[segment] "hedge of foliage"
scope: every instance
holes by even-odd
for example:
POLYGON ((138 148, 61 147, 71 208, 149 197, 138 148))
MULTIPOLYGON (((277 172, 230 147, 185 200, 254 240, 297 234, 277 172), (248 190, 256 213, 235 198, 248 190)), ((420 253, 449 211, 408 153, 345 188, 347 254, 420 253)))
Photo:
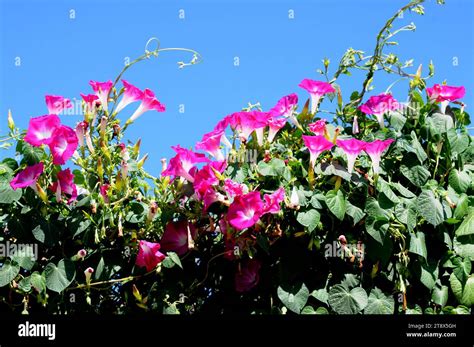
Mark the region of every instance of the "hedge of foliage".
MULTIPOLYGON (((0 257, 0 311, 25 313, 42 311, 67 314, 79 312, 122 313, 145 311, 172 313, 380 314, 413 313, 452 314, 469 313, 474 302, 474 275, 471 270, 474 255, 474 139, 468 132, 469 117, 463 106, 464 88, 426 82, 435 74, 433 65, 425 77, 421 67, 409 74, 410 64, 387 52, 397 32, 415 29, 412 25, 393 30, 393 24, 401 11, 423 12, 422 0, 416 0, 399 10, 380 31, 373 56, 351 48, 345 53, 331 78, 329 61, 325 59, 320 81, 305 78, 299 86, 308 92, 308 99, 299 104, 297 94, 286 95, 267 111, 255 104, 225 117, 191 149, 175 146, 176 156, 148 173, 143 166, 148 156, 140 152, 140 141, 128 141, 125 132, 145 111, 165 112, 165 107, 150 89, 142 90, 119 77, 113 82, 90 82, 93 94, 82 95, 84 118, 74 129, 62 124, 59 114, 72 105, 68 99, 46 95, 47 115, 32 118, 25 133, 16 128, 11 113, 8 118, 10 134, 2 140, 2 146, 16 145, 16 158, 4 158, 0 165, 0 226, 2 242, 0 257), (376 71, 391 73, 407 83, 409 101, 401 103, 387 90, 371 85, 376 71), (337 83, 339 77, 355 69, 368 71, 360 92, 343 91, 337 83), (123 109, 139 105, 126 122, 119 118, 123 109), (331 99, 331 111, 319 110, 322 99, 331 99)), ((137 62, 158 55, 159 48, 140 57, 137 62)), ((180 63, 180 67, 200 62, 197 52, 190 63, 180 63)))

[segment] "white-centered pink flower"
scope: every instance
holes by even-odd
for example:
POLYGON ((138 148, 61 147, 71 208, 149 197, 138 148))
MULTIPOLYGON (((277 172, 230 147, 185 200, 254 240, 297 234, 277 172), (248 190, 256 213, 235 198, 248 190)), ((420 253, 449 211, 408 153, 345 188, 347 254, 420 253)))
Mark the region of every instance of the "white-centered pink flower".
POLYGON ((48 110, 49 113, 58 115, 60 113, 65 109, 73 108, 72 107, 72 105, 69 99, 67 99, 61 96, 50 95, 46 95, 45 98, 46 103, 48 110))
POLYGON ((317 81, 309 79, 303 79, 298 86, 308 91, 310 95, 311 99, 311 114, 315 114, 321 98, 326 94, 330 93, 334 93, 336 91, 333 86, 329 83, 321 81, 317 81))
POLYGON ((109 80, 109 81, 105 82, 101 82, 91 81, 89 83, 96 94, 101 103, 102 109, 106 112, 108 112, 108 97, 109 93, 113 86, 113 82, 109 80))
POLYGON ((227 217, 228 222, 237 230, 242 230, 250 227, 256 224, 262 215, 263 211, 263 203, 260 196, 260 192, 256 191, 253 191, 247 194, 236 196, 233 201, 228 210, 227 217))
POLYGON ((29 124, 26 135, 24 139, 25 141, 34 146, 40 146, 44 144, 48 145, 51 141, 52 134, 60 125, 60 118, 56 115, 52 114, 33 118, 30 119, 29 124))
POLYGON ((380 168, 380 163, 381 157, 383 153, 394 141, 393 139, 389 139, 385 140, 376 140, 372 142, 367 142, 364 149, 371 159, 372 163, 373 173, 375 174, 379 174, 380 168))
POLYGON ((51 141, 48 144, 49 147, 53 156, 53 163, 56 165, 61 165, 65 164, 68 159, 72 156, 78 145, 78 139, 75 132, 72 128, 62 125, 61 125, 53 132, 51 141))
POLYGON ((158 112, 163 112, 166 110, 165 105, 158 101, 153 91, 149 89, 144 89, 143 94, 140 105, 130 118, 126 122, 128 125, 134 121, 144 113, 151 110, 154 110, 158 112))
POLYGON ((268 119, 267 123, 269 127, 269 133, 268 131, 267 142, 272 143, 278 131, 286 125, 287 119, 285 118, 273 118, 273 117, 268 119))
POLYGON ((233 129, 237 131, 241 140, 247 142, 250 135, 255 131, 257 142, 260 146, 263 145, 263 133, 266 126, 268 120, 271 116, 269 113, 255 110, 251 111, 247 111, 237 112, 231 115, 230 125, 233 129))
POLYGON ((311 132, 313 132, 316 136, 320 135, 324 135, 327 139, 328 136, 326 126, 326 121, 325 119, 321 119, 317 121, 309 124, 308 125, 308 126, 311 132))
POLYGON ((300 126, 295 116, 294 117, 294 112, 297 106, 298 100, 298 96, 293 93, 292 94, 282 97, 277 103, 269 112, 274 118, 282 116, 288 118, 294 125, 298 127, 300 126))
POLYGON ((375 115, 381 128, 385 128, 384 121, 384 114, 390 111, 396 110, 400 109, 400 105, 398 101, 390 94, 383 93, 375 96, 371 96, 367 102, 359 107, 359 110, 368 115, 375 115))
POLYGON ((116 108, 115 113, 118 113, 124 109, 125 107, 134 102, 142 100, 144 93, 143 91, 133 85, 122 79, 122 81, 124 88, 123 96, 116 108))
POLYGON ((209 160, 205 155, 200 153, 196 153, 190 150, 183 148, 178 145, 171 148, 178 154, 176 156, 170 159, 168 166, 166 170, 162 172, 162 176, 167 176, 182 177, 192 183, 194 180, 192 169, 196 169, 196 164, 199 163, 209 162, 209 160))
POLYGON ((464 97, 465 95, 465 86, 459 86, 461 87, 442 85, 436 84, 430 88, 426 88, 427 95, 432 102, 441 102, 441 112, 444 114, 447 106, 449 103, 455 101, 464 97))
POLYGON ((337 144, 345 153, 347 157, 347 163, 348 167, 347 169, 349 173, 352 173, 357 156, 365 149, 366 142, 354 138, 346 140, 337 140, 337 144))
POLYGON ((50 190, 56 194, 56 198, 57 202, 62 202, 62 194, 68 195, 68 203, 70 203, 77 198, 77 188, 74 182, 74 176, 71 172, 69 168, 58 172, 57 176, 57 180, 50 186, 50 190))
POLYGON ((223 138, 224 134, 224 130, 213 130, 203 136, 202 140, 196 143, 195 150, 202 150, 208 153, 218 161, 224 160, 224 155, 221 149, 221 142, 223 138))
POLYGON ((313 168, 315 166, 317 158, 321 155, 320 154, 327 150, 331 150, 334 145, 332 142, 328 141, 325 137, 321 135, 315 136, 309 136, 303 135, 302 137, 304 142, 310 153, 310 164, 313 168))
POLYGON ((274 193, 270 194, 266 194, 264 195, 264 199, 263 214, 269 213, 274 214, 275 214, 279 213, 281 209, 280 205, 285 199, 285 191, 283 187, 278 188, 274 193))
POLYGON ((44 171, 44 164, 41 162, 27 167, 23 170, 18 173, 10 182, 10 186, 15 190, 19 188, 23 188, 30 187, 34 189, 37 181, 39 177, 44 171))

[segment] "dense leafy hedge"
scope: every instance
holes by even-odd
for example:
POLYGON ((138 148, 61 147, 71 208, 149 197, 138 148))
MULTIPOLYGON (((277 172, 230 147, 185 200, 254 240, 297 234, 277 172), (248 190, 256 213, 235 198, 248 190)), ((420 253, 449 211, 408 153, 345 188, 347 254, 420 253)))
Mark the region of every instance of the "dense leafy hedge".
MULTIPOLYGON (((324 60, 323 81, 303 80, 300 85, 311 97, 299 107, 296 93, 284 97, 269 111, 261 111, 259 104, 226 116, 192 150, 175 146, 176 156, 148 173, 142 168, 147 156, 140 153, 140 142, 125 142, 125 130, 146 111, 166 109, 149 89, 143 91, 124 81, 121 88, 117 82, 90 82, 95 94, 83 95, 84 119, 74 130, 62 124, 57 114, 71 106, 67 99, 47 95, 48 115, 32 118, 26 134, 17 129, 9 115, 10 134, 1 143, 15 145, 18 156, 4 159, 0 165, 0 226, 2 242, 0 277, 0 311, 71 313, 79 312, 118 313, 153 311, 168 313, 293 313, 318 314, 469 313, 474 302, 474 276, 471 269, 474 252, 474 143, 466 128, 470 121, 462 103, 464 88, 435 84, 429 89, 425 81, 433 75, 433 66, 424 78, 421 67, 414 73, 406 72, 410 65, 399 61, 397 57, 383 52, 397 31, 391 29, 399 11, 378 35, 375 52, 371 57, 353 49, 347 50, 332 78, 328 76, 329 60, 324 60), (367 99, 374 74, 378 69, 404 77, 408 86, 408 103, 398 102, 387 90, 367 99), (349 93, 337 85, 338 76, 358 67, 368 71, 361 91, 349 93), (325 98, 332 100, 332 123, 324 121, 318 104, 325 98), (133 102, 141 102, 132 118, 122 123, 119 112, 133 102)), ((413 1, 400 11, 422 12, 421 1, 413 1)), ((138 61, 158 55, 159 48, 142 56, 138 61)), ((197 53, 190 64, 199 62, 197 53)))

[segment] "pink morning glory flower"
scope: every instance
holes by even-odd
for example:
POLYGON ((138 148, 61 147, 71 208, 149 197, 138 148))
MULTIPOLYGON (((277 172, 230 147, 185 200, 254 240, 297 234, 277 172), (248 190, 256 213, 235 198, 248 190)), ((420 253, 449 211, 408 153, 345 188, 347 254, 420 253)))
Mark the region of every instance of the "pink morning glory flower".
POLYGON ((235 288, 237 292, 242 293, 247 292, 254 288, 259 282, 259 274, 261 266, 261 262, 255 259, 250 259, 241 266, 240 271, 237 272, 235 276, 235 288))
POLYGON ((129 83, 125 80, 121 79, 124 87, 124 91, 122 99, 121 99, 116 108, 115 113, 118 113, 131 103, 141 100, 142 100, 144 93, 143 91, 129 83))
POLYGON ((213 186, 217 185, 220 182, 215 172, 221 173, 224 171, 227 165, 226 161, 214 161, 204 166, 204 167, 194 174, 194 179, 193 186, 196 194, 199 199, 203 199, 206 192, 213 186))
POLYGON ((254 110, 254 111, 245 112, 245 111, 233 113, 231 119, 230 124, 232 128, 238 131, 240 139, 247 142, 251 133, 255 131, 257 139, 257 143, 261 146, 263 143, 263 131, 267 124, 268 118, 270 117, 269 113, 254 110))
POLYGON ((296 118, 293 114, 298 102, 298 97, 295 93, 282 97, 277 103, 269 112, 272 116, 277 117, 282 116, 290 119, 290 120, 294 125, 299 127, 299 124, 296 118))
POLYGON ((50 190, 56 194, 56 199, 59 203, 62 200, 61 195, 63 193, 69 196, 68 204, 77 198, 77 188, 74 182, 74 176, 71 172, 69 168, 58 172, 57 176, 57 180, 50 186, 50 190))
POLYGON ((58 115, 62 110, 72 108, 72 105, 69 99, 67 99, 61 96, 50 95, 46 95, 45 98, 46 103, 48 110, 49 113, 58 115))
POLYGON ((44 164, 41 162, 27 167, 21 171, 11 180, 10 185, 14 190, 21 188, 31 187, 35 190, 35 185, 39 177, 44 171, 44 164))
POLYGON ((284 201, 285 197, 285 192, 284 188, 281 187, 273 193, 271 194, 266 194, 264 195, 264 199, 263 214, 267 213, 276 214, 280 212, 280 203, 284 201))
MULTIPOLYGON (((80 94, 85 104, 85 112, 89 114, 95 114, 96 108, 98 104, 100 104, 99 98, 94 94, 90 94, 86 95, 81 93, 82 94, 80 94)), ((95 122, 95 118, 92 123, 93 125, 95 122)))
POLYGON ((372 162, 372 166, 374 174, 379 174, 380 168, 380 162, 382 153, 390 146, 390 144, 394 142, 394 140, 392 139, 388 139, 383 141, 381 140, 374 140, 376 141, 366 143, 364 150, 365 150, 370 157, 372 162))
POLYGON ((155 243, 149 242, 143 240, 139 240, 139 251, 136 260, 136 265, 141 267, 145 267, 148 272, 152 271, 156 266, 167 257, 159 251, 161 247, 159 243, 155 243))
POLYGON ((224 135, 224 130, 217 131, 213 130, 203 136, 202 140, 196 143, 195 150, 202 150, 208 153, 218 161, 224 160, 224 155, 220 147, 221 141, 224 135))
POLYGON ((321 135, 327 135, 326 124, 326 120, 322 119, 319 120, 313 123, 308 124, 308 126, 311 132, 313 132, 316 136, 321 135))
POLYGON ((393 95, 383 93, 376 96, 371 96, 367 102, 359 107, 359 110, 368 115, 375 115, 378 121, 381 128, 385 128, 384 121, 384 114, 389 111, 396 110, 400 108, 400 106, 397 100, 393 98, 393 95))
POLYGON ((235 182, 233 180, 229 179, 225 179, 224 184, 224 189, 227 194, 230 198, 234 198, 235 196, 242 195, 248 193, 248 189, 246 185, 235 182))
POLYGON ((49 147, 53 156, 53 163, 56 165, 63 165, 71 157, 78 146, 78 139, 75 132, 72 128, 62 125, 55 129, 52 135, 51 140, 48 144, 49 147))
POLYGON ((349 173, 352 173, 357 156, 365 149, 366 142, 354 138, 346 140, 337 140, 337 144, 345 153, 347 157, 347 163, 348 167, 347 169, 349 173))
POLYGON ((270 144, 274 139, 279 130, 284 127, 288 119, 284 118, 269 118, 267 122, 269 129, 267 140, 270 144))
POLYGON ((30 144, 34 146, 40 146, 43 144, 49 144, 53 133, 60 125, 60 118, 56 115, 52 114, 33 118, 30 119, 28 129, 24 140, 30 144))
POLYGON ((178 145, 171 148, 178 154, 176 156, 170 159, 168 166, 166 170, 162 172, 162 176, 178 176, 184 178, 190 182, 194 182, 194 178, 190 171, 194 168, 197 163, 209 162, 209 160, 205 155, 200 153, 196 153, 190 150, 183 148, 178 145))
POLYGON ((143 93, 142 101, 140 105, 131 117, 127 121, 126 123, 129 124, 136 120, 140 116, 144 113, 150 110, 154 110, 158 112, 164 112, 166 109, 164 105, 158 101, 154 93, 149 89, 145 89, 143 93))
POLYGON ((75 129, 76 135, 78 139, 78 143, 81 148, 84 144, 84 142, 85 134, 88 128, 88 124, 86 121, 82 121, 77 124, 75 129))
POLYGON ((444 113, 449 102, 455 101, 464 97, 465 95, 465 87, 463 86, 458 87, 452 86, 442 85, 436 84, 431 88, 426 88, 427 96, 433 101, 437 102, 441 102, 441 112, 444 113))
POLYGON ((314 114, 316 113, 319 102, 322 96, 329 93, 333 93, 336 91, 333 86, 329 83, 321 81, 317 81, 309 79, 304 79, 298 86, 308 91, 311 97, 311 113, 314 114))
POLYGON ((209 188, 203 195, 202 199, 204 206, 203 210, 205 211, 214 203, 220 201, 222 202, 225 201, 225 196, 224 196, 220 193, 215 191, 213 188, 209 188))
POLYGON ((189 237, 194 238, 196 235, 196 230, 193 224, 188 223, 188 221, 179 221, 177 222, 170 222, 166 225, 165 230, 161 239, 160 242, 162 250, 167 251, 172 251, 176 253, 181 256, 188 252, 189 248, 189 241, 189 237))
POLYGON ((309 136, 303 135, 303 140, 310 153, 310 165, 314 167, 316 163, 316 160, 323 151, 329 150, 335 145, 324 137, 320 135, 316 136, 309 136))
POLYGON ((236 196, 233 201, 228 210, 227 217, 228 222, 237 230, 242 230, 250 227, 256 224, 262 215, 263 203, 261 199, 259 191, 254 191, 247 194, 243 195, 236 196))
POLYGON ((108 97, 109 93, 112 88, 113 84, 113 82, 109 80, 109 81, 105 82, 101 82, 91 81, 89 83, 96 94, 98 98, 101 103, 103 109, 106 113, 108 110, 108 97))

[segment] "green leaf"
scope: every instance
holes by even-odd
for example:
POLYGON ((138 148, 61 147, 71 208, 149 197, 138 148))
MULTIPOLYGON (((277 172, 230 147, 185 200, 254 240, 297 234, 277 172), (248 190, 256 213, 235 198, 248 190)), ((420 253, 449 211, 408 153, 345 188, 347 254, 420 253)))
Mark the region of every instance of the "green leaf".
POLYGON ((429 190, 423 190, 417 199, 417 208, 418 212, 426 221, 434 226, 441 224, 444 220, 443 207, 438 198, 435 197, 433 191, 429 190))
POLYGON ((324 288, 320 288, 322 289, 314 290, 310 295, 323 303, 328 304, 328 293, 326 289, 324 288))
POLYGON ((464 216, 469 212, 469 199, 467 195, 465 194, 461 194, 456 204, 456 207, 454 213, 454 218, 458 220, 463 220, 464 216))
POLYGON ((427 252, 425 240, 425 236, 423 232, 418 232, 414 233, 410 233, 410 237, 409 252, 416 254, 420 256, 426 260, 427 258, 427 252))
POLYGON ((411 137, 412 139, 411 144, 415 152, 415 153, 421 164, 427 159, 427 155, 425 151, 419 141, 414 131, 411 132, 411 137))
POLYGON ((26 293, 30 292, 32 287, 31 283, 31 279, 30 277, 26 277, 22 279, 21 279, 19 283, 18 284, 18 288, 25 293, 26 293))
POLYGON ((461 224, 456 231, 455 234, 457 237, 470 235, 474 234, 474 208, 471 208, 469 213, 468 215, 461 224))
POLYGON ((406 198, 413 198, 417 196, 398 182, 393 182, 389 184, 397 190, 400 194, 406 198))
POLYGON ((346 209, 346 201, 344 196, 341 190, 336 191, 332 190, 326 194, 326 203, 329 209, 339 220, 343 220, 344 218, 345 213, 346 209))
POLYGON ((58 262, 57 266, 53 263, 48 263, 45 268, 44 272, 46 280, 46 284, 47 288, 53 291, 60 293, 70 285, 74 279, 76 274, 75 271, 75 264, 71 261, 67 259, 63 259, 58 262))
POLYGON ((451 148, 451 152, 454 154, 455 153, 460 154, 466 150, 469 146, 469 135, 465 133, 459 133, 454 129, 450 129, 447 134, 448 140, 449 143, 451 148))
POLYGON ((7 258, 0 269, 0 287, 6 286, 7 285, 19 274, 20 270, 20 265, 15 262, 8 259, 7 258))
POLYGON ((312 209, 305 212, 299 212, 297 215, 297 221, 302 225, 306 227, 307 227, 310 232, 314 230, 320 221, 320 214, 317 210, 313 209, 312 209))
POLYGON ((431 264, 427 265, 425 261, 421 263, 420 274, 420 282, 431 291, 434 288, 436 281, 438 278, 438 267, 436 263, 431 264))
POLYGON ((286 163, 282 160, 277 158, 273 158, 272 160, 267 163, 263 161, 258 162, 257 171, 263 176, 273 176, 275 177, 283 174, 284 169, 286 168, 286 163))
POLYGON ((16 148, 17 152, 18 152, 23 155, 23 158, 22 163, 26 163, 29 166, 36 164, 40 162, 44 154, 43 148, 39 147, 34 147, 32 146, 28 143, 24 141, 19 141, 16 148))
POLYGON ((366 291, 360 287, 356 287, 349 291, 345 286, 341 285, 334 285, 329 292, 328 302, 330 306, 336 313, 341 314, 356 314, 362 311, 366 307, 368 303, 368 299, 366 291))
POLYGON ((374 288, 370 293, 367 306, 364 311, 365 314, 393 314, 394 312, 395 303, 393 297, 385 295, 380 289, 374 288))
POLYGON ((30 279, 31 285, 40 293, 46 291, 46 280, 44 276, 39 273, 39 272, 36 271, 31 274, 30 279))
POLYGON ((279 286, 277 290, 277 294, 279 298, 286 307, 293 312, 299 314, 303 308, 306 304, 309 296, 309 291, 303 282, 300 286, 295 286, 291 288, 287 291, 280 286, 279 286))
POLYGON ((459 258, 457 257, 452 260, 452 262, 455 267, 453 270, 453 272, 458 279, 463 283, 465 283, 468 277, 471 272, 472 267, 471 266, 471 262, 469 258, 459 258))
POLYGON ((391 111, 389 115, 390 116, 389 119, 390 125, 397 131, 401 131, 403 128, 405 124, 407 119, 403 114, 402 112, 398 111, 391 111))
POLYGON ((418 187, 422 187, 426 182, 431 175, 430 173, 424 166, 418 165, 411 166, 401 165, 400 168, 400 172, 414 185, 418 187))
POLYGON ((35 264, 37 253, 32 245, 28 244, 23 244, 22 246, 18 245, 18 247, 14 253, 12 254, 11 258, 14 262, 18 264, 23 268, 27 270, 31 270, 35 264))
POLYGON ((400 199, 398 197, 391 189, 388 183, 384 181, 380 176, 379 179, 377 183, 377 189, 383 193, 389 200, 396 204, 400 203, 400 199))
POLYGON ((335 175, 340 177, 347 181, 351 181, 351 179, 352 175, 347 171, 347 169, 340 164, 330 163, 332 164, 326 163, 319 163, 315 168, 315 174, 321 174, 327 176, 331 176, 335 175))
POLYGON ((48 247, 54 246, 58 241, 58 235, 52 224, 44 219, 41 219, 34 229, 33 228, 32 233, 36 240, 44 244, 48 247))
POLYGON ((454 169, 450 171, 449 178, 449 185, 455 190, 459 193, 464 193, 468 190, 471 185, 471 179, 468 173, 454 169))
POLYGON ((454 126, 453 118, 451 116, 439 113, 435 113, 430 117, 427 118, 427 122, 430 128, 430 131, 434 134, 442 134, 453 128, 454 126))
POLYGON ((365 214, 362 209, 352 204, 347 200, 346 201, 346 213, 353 218, 353 225, 356 225, 365 215, 365 214))
POLYGON ((451 288, 457 299, 461 304, 470 307, 474 304, 474 274, 469 276, 469 277, 464 285, 456 276, 453 272, 450 277, 450 282, 451 288))
POLYGON ((8 180, 8 182, 1 181, 3 182, 0 182, 0 203, 6 204, 10 204, 17 201, 21 198, 22 194, 22 189, 13 190, 10 185, 8 180))
POLYGON ((431 299, 434 303, 443 307, 446 305, 448 298, 448 287, 444 285, 440 287, 436 286, 433 290, 431 299))
POLYGON ((474 234, 459 237, 455 237, 453 241, 453 247, 455 252, 459 255, 466 258, 470 258, 471 261, 474 261, 474 234))
POLYGON ((177 265, 182 269, 183 267, 180 259, 178 255, 174 252, 167 252, 167 256, 177 265))

